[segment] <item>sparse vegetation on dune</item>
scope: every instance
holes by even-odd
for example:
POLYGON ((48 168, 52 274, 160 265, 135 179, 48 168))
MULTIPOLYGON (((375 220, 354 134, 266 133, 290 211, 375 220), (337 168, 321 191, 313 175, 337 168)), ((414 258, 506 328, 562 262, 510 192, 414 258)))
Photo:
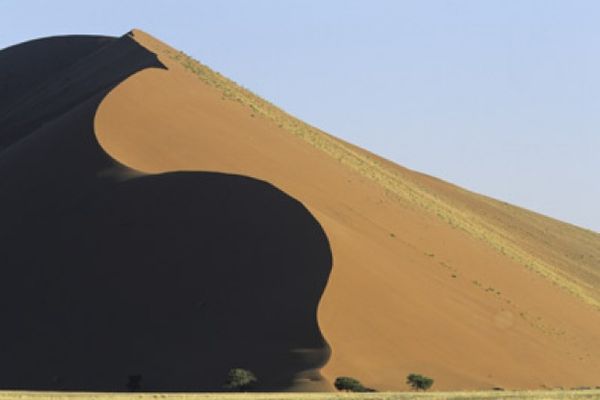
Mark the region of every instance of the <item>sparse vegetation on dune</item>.
POLYGON ((375 390, 371 388, 365 387, 361 382, 354 378, 348 377, 339 377, 335 380, 334 385, 338 390, 343 391, 363 393, 368 392, 375 392, 375 390))

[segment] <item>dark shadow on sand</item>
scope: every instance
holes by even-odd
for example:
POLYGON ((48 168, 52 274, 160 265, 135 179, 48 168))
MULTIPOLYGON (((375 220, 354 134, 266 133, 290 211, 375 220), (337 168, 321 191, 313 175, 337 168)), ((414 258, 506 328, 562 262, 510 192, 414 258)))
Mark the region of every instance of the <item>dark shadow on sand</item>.
MULTIPOLYGON (((161 66, 155 56, 126 36, 96 52, 97 62, 120 60, 123 67, 93 83, 71 86, 75 98, 59 100, 49 111, 31 110, 39 121, 28 130, 0 131, 22 134, 0 153, 0 319, 0 389, 108 391, 209 391, 220 390, 228 370, 235 367, 251 369, 260 378, 259 390, 286 390, 298 376, 319 380, 318 368, 328 360, 329 349, 317 325, 316 310, 331 270, 332 258, 329 242, 321 226, 302 204, 266 182, 242 176, 197 172, 181 172, 122 179, 124 169, 99 148, 93 132, 93 116, 104 95, 120 81, 140 69, 161 66)), ((95 64, 94 55, 84 57, 84 64, 95 64)), ((83 67, 75 63, 68 68, 79 71, 83 67)), ((26 117, 26 106, 18 112, 26 117)))
POLYGON ((140 374, 144 390, 159 391, 219 390, 229 368, 244 366, 263 378, 263 389, 285 388, 299 371, 319 367, 327 360, 327 348, 316 322, 316 309, 330 272, 331 255, 326 236, 320 226, 301 204, 267 183, 240 176, 211 173, 174 173, 142 177, 116 184, 74 206, 70 211, 40 225, 34 223, 4 243, 2 273, 0 277, 1 331, 0 385, 5 388, 126 391, 127 376, 140 374))

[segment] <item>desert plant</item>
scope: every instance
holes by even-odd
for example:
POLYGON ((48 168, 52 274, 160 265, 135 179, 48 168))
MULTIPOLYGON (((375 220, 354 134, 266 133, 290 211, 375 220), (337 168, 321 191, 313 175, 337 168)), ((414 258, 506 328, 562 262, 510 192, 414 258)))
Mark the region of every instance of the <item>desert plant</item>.
POLYGON ((407 383, 414 389, 418 391, 423 389, 424 391, 428 389, 433 385, 434 381, 432 378, 427 377, 423 375, 411 373, 407 377, 407 383))
POLYGON ((374 392, 374 389, 368 388, 363 385, 357 379, 343 376, 335 379, 334 385, 337 389, 341 391, 362 392, 374 392))
POLYGON ((252 388, 258 381, 255 375, 250 371, 245 369, 239 368, 232 368, 228 373, 227 379, 223 387, 227 390, 234 391, 246 391, 252 388))

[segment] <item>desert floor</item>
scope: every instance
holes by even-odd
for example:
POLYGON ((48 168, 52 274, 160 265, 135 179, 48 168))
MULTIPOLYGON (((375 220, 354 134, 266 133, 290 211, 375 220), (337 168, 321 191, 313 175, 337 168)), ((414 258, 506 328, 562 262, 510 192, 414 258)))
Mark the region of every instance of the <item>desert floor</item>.
POLYGON ((359 394, 355 393, 231 393, 176 394, 154 393, 77 393, 5 391, 0 393, 0 400, 84 400, 131 400, 138 399, 142 400, 153 399, 182 400, 335 400, 339 399, 352 400, 408 400, 412 399, 441 400, 459 399, 464 400, 489 399, 533 399, 537 400, 596 399, 600 399, 600 389, 594 390, 563 390, 541 391, 484 391, 416 393, 412 392, 390 392, 359 394))

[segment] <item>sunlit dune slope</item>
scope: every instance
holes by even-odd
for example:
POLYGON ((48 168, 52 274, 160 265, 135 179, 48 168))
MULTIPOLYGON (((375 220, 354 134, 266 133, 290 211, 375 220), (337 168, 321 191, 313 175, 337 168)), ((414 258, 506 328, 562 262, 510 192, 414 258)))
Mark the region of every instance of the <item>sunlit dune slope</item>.
POLYGON ((306 125, 192 59, 140 31, 133 32, 136 41, 157 55, 167 70, 143 70, 114 89, 100 105, 95 121, 95 134, 108 155, 132 169, 146 173, 201 170, 240 174, 268 181, 304 204, 323 226, 331 244, 334 267, 319 308, 319 325, 333 352, 322 373, 331 380, 340 375, 351 375, 380 390, 403 389, 405 374, 414 371, 433 376, 439 389, 481 388, 495 386, 526 388, 597 384, 600 367, 600 235, 465 190, 396 165, 306 125))

